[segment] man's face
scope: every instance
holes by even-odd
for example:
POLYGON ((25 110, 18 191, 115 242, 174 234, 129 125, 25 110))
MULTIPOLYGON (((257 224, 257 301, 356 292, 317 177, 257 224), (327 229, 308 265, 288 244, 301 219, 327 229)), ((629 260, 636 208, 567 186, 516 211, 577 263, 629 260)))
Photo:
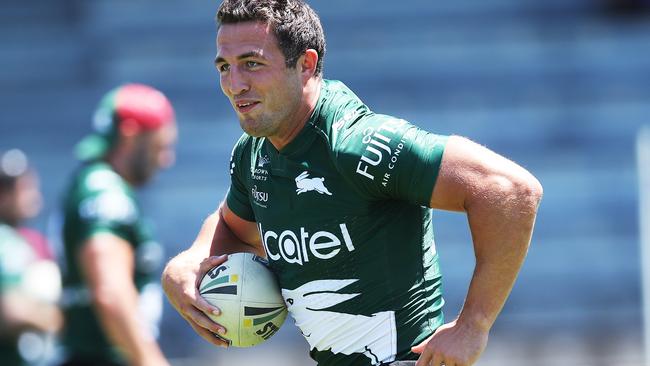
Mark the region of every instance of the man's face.
POLYGON ((42 197, 38 178, 34 172, 29 172, 16 179, 13 187, 6 191, 0 193, 0 217, 7 221, 10 225, 18 225, 23 221, 34 217, 40 212, 42 205, 42 197))
POLYGON ((223 92, 229 99, 238 116, 242 129, 251 136, 280 137, 294 125, 298 123, 296 115, 301 103, 303 87, 299 67, 287 68, 284 56, 278 45, 276 37, 268 24, 261 22, 244 22, 232 24, 224 24, 220 27, 217 37, 217 46, 218 52, 215 63, 220 75, 220 84, 223 92))
POLYGON ((177 137, 177 130, 175 124, 171 123, 153 131, 143 132, 138 135, 132 157, 130 160, 130 167, 133 184, 137 186, 145 185, 160 169, 169 167, 175 162, 175 154, 174 147, 177 137))

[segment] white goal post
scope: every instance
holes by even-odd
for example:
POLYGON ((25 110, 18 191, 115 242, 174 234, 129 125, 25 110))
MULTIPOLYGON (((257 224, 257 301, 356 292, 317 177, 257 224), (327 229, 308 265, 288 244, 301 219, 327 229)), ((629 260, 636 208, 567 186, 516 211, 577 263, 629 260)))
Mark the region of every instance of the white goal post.
POLYGON ((643 330, 645 357, 645 365, 650 366, 650 126, 644 126, 639 132, 637 138, 637 167, 639 183, 639 218, 640 238, 642 302, 643 320, 644 326, 643 330))

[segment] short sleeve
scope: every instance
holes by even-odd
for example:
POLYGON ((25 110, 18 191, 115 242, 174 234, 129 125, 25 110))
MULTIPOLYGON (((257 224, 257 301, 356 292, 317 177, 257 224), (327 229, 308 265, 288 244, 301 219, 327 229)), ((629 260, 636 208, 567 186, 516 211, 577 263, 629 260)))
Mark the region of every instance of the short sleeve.
POLYGON ((417 205, 428 206, 439 171, 448 136, 434 134, 423 130, 404 120, 382 115, 370 115, 359 120, 348 128, 336 149, 336 161, 342 175, 363 195, 371 199, 389 199, 404 200, 417 205))
POLYGON ((30 246, 18 232, 11 228, 0 223, 0 296, 5 291, 20 285, 26 266, 36 260, 36 256, 30 246))
POLYGON ((138 217, 138 209, 132 197, 122 190, 113 189, 100 191, 92 194, 80 201, 78 207, 79 227, 78 227, 80 238, 84 241, 94 235, 100 233, 111 233, 124 239, 130 242, 133 232, 133 228, 137 221, 138 217))
POLYGON ((244 183, 246 181, 247 167, 247 159, 245 158, 247 136, 243 135, 233 149, 230 161, 230 170, 231 183, 226 196, 226 202, 230 210, 242 219, 249 221, 255 221, 254 213, 250 203, 249 194, 244 183))

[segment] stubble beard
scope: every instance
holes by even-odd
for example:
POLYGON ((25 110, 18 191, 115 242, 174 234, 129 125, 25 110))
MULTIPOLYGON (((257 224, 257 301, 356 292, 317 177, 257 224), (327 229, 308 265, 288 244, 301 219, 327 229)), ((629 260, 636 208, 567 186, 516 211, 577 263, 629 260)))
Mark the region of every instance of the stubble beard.
POLYGON ((274 135, 277 131, 277 127, 278 123, 274 121, 267 117, 261 116, 257 118, 240 116, 240 126, 245 133, 253 137, 268 137, 274 135))
POLYGON ((140 151, 140 153, 135 156, 130 160, 131 176, 134 186, 139 187, 146 185, 153 177, 157 170, 149 160, 148 151, 140 151))
POLYGON ((286 129, 288 125, 293 123, 292 117, 298 109, 300 97, 296 97, 283 104, 281 108, 276 108, 265 110, 254 116, 249 115, 247 116, 239 115, 240 126, 244 132, 253 137, 271 137, 279 135, 286 129))

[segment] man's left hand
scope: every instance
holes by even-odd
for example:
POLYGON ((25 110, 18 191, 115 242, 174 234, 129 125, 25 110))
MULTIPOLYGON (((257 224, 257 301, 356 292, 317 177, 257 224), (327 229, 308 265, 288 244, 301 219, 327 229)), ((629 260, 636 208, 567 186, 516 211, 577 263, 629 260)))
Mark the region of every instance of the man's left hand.
POLYGON ((486 347, 488 338, 489 330, 483 330, 454 320, 439 327, 433 335, 420 344, 412 348, 412 352, 421 354, 415 366, 470 366, 474 364, 486 347))

